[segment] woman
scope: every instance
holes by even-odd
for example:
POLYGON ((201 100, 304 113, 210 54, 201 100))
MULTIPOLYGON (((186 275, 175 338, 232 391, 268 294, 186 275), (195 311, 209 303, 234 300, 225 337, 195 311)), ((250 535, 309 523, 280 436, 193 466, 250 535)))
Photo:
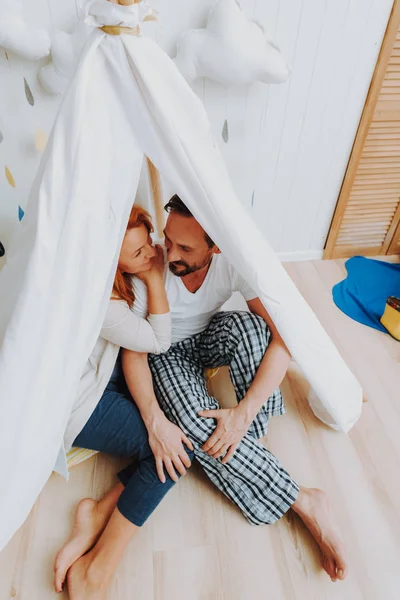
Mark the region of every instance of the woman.
POLYGON ((72 446, 87 448, 134 459, 132 464, 118 474, 120 483, 99 502, 91 499, 83 499, 78 506, 72 538, 58 553, 55 563, 55 590, 61 593, 68 569, 68 587, 71 600, 102 598, 98 574, 104 583, 106 573, 112 575, 126 546, 172 486, 190 465, 192 444, 179 428, 166 419, 154 398, 154 394, 149 393, 149 401, 137 406, 132 399, 123 378, 121 364, 117 358, 120 347, 143 353, 143 360, 147 360, 147 352, 160 353, 169 349, 171 341, 171 320, 163 279, 164 262, 161 248, 152 246, 150 234, 153 230, 149 216, 143 209, 133 206, 121 250, 111 298, 101 333, 81 379, 80 393, 71 415, 65 437, 65 446, 67 450, 72 446), (147 285, 149 314, 146 320, 136 316, 131 310, 135 300, 131 283, 132 274, 138 277, 147 285))

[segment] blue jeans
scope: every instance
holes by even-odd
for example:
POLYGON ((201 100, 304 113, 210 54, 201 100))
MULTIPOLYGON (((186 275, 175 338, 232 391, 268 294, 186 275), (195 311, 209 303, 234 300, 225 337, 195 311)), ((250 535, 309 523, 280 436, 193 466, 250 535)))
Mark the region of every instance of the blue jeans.
MULTIPOLYGON (((118 501, 118 508, 122 515, 137 526, 142 526, 169 490, 173 487, 174 483, 165 471, 166 481, 163 485, 160 481, 157 474, 155 459, 148 442, 148 434, 140 413, 129 392, 124 379, 120 363, 118 360, 113 374, 102 397, 87 423, 74 442, 74 446, 100 451, 122 457, 128 457, 133 459, 132 463, 117 475, 125 488, 118 501)), ((188 449, 188 455, 192 461, 193 455, 188 449)))

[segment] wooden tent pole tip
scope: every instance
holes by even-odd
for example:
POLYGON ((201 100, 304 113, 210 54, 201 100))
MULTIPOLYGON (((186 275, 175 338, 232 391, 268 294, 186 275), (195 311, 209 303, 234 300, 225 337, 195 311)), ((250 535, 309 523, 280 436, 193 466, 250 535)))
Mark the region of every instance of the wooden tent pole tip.
POLYGON ((118 4, 122 5, 127 6, 139 3, 142 1, 140 0, 118 0, 118 4))

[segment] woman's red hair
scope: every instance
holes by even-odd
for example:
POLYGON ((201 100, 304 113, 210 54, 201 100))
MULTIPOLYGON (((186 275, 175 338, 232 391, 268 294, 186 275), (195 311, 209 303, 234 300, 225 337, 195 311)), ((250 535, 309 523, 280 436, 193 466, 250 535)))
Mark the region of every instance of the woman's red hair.
MULTIPOLYGON (((112 299, 123 300, 127 303, 130 308, 132 308, 135 298, 132 286, 132 275, 127 273, 122 272, 121 268, 118 266, 114 282, 112 294, 112 299)), ((150 235, 154 230, 150 216, 147 211, 146 211, 140 207, 134 205, 131 211, 126 231, 139 227, 144 225, 150 235)))

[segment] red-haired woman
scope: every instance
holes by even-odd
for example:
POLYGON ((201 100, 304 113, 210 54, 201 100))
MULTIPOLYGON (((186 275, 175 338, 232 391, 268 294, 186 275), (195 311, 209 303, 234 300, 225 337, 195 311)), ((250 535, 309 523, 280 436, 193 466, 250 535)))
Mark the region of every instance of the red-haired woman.
POLYGON ((105 592, 98 587, 98 569, 100 564, 102 582, 107 569, 111 577, 128 542, 137 532, 178 478, 190 465, 192 444, 179 428, 166 418, 149 390, 148 399, 137 406, 129 393, 123 376, 121 364, 124 360, 124 355, 118 360, 119 348, 143 352, 143 360, 147 360, 147 353, 161 353, 169 349, 171 342, 171 319, 163 279, 164 261, 161 247, 153 247, 150 235, 153 229, 148 212, 133 206, 121 250, 111 298, 100 336, 86 366, 81 382, 79 393, 69 421, 64 441, 66 450, 73 446, 96 450, 133 459, 132 463, 118 475, 120 483, 99 502, 86 498, 78 506, 72 538, 58 553, 55 564, 55 587, 60 593, 68 570, 68 587, 71 600, 102 597, 105 592), (135 300, 131 283, 132 274, 138 277, 148 286, 148 319, 139 318, 132 310, 135 300), (76 561, 90 549, 80 561, 76 561))

